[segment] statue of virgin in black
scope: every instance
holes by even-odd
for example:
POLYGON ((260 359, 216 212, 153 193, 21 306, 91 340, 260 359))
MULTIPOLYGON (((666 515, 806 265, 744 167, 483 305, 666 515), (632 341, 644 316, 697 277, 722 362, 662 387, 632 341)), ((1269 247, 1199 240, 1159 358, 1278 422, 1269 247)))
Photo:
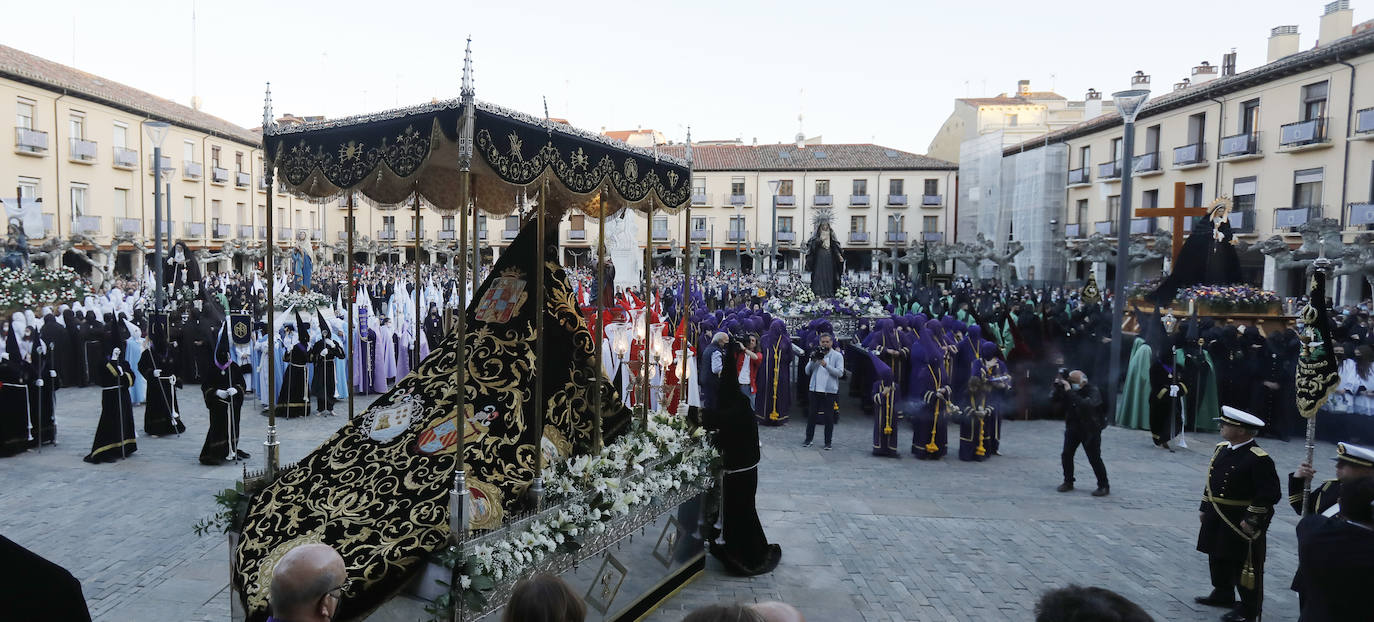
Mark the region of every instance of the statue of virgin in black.
POLYGON ((1196 220, 1189 235, 1172 266, 1172 272, 1158 288, 1146 298, 1158 306, 1168 305, 1174 300, 1179 290, 1196 285, 1228 285, 1242 283, 1238 254, 1235 248, 1232 228, 1229 222, 1229 201, 1218 201, 1210 210, 1207 217, 1196 220))
POLYGON ((807 244, 806 268, 811 274, 811 287, 817 297, 833 297, 837 290, 844 263, 843 251, 828 222, 823 221, 807 244))

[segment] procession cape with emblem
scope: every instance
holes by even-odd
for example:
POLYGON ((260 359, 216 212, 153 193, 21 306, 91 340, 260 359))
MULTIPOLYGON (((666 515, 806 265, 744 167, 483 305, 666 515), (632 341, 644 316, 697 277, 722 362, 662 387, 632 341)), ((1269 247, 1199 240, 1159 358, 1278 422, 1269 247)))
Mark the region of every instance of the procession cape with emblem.
MULTIPOLYGON (((431 554, 445 545, 449 532, 449 492, 453 479, 460 422, 455 412, 458 387, 453 382, 457 364, 466 364, 465 449, 473 529, 498 527, 505 515, 529 510, 523 494, 533 477, 538 452, 566 457, 591 451, 594 391, 602 390, 603 436, 608 443, 627 428, 631 418, 613 389, 593 368, 594 345, 561 265, 546 262, 545 357, 537 366, 544 375, 545 424, 542 431, 533 429, 535 347, 535 230, 530 222, 502 255, 468 307, 466 345, 461 350, 455 334, 444 340, 419 367, 294 466, 286 469, 251 501, 236 554, 233 579, 245 598, 249 620, 265 620, 272 567, 287 551, 303 543, 322 542, 332 546, 344 557, 351 581, 336 620, 360 620, 400 590, 431 554)), ((550 227, 548 241, 556 242, 556 228, 550 227)))

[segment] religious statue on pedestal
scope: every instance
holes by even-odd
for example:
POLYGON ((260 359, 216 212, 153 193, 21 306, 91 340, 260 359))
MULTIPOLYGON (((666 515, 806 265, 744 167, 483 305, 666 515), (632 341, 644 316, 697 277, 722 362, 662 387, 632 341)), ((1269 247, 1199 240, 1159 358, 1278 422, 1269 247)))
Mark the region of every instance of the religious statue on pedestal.
POLYGON ((811 287, 817 297, 833 297, 838 288, 844 265, 843 251, 830 225, 829 219, 820 216, 817 231, 807 243, 806 269, 811 273, 811 287))
POLYGON ((292 271, 291 284, 293 290, 308 291, 311 285, 313 269, 312 253, 304 231, 298 231, 297 236, 297 243, 291 252, 291 267, 292 271))
POLYGON ((27 267, 29 263, 29 248, 28 239, 20 219, 16 217, 10 217, 8 225, 8 234, 2 266, 16 270, 21 270, 27 267))
POLYGON ((1206 217, 1196 219, 1189 237, 1183 244, 1173 264, 1173 271, 1155 291, 1148 296, 1149 300, 1157 305, 1167 305, 1172 302, 1180 289, 1200 284, 1215 285, 1226 285, 1242 283, 1242 278, 1232 228, 1229 222, 1231 203, 1230 197, 1220 197, 1209 206, 1206 217))

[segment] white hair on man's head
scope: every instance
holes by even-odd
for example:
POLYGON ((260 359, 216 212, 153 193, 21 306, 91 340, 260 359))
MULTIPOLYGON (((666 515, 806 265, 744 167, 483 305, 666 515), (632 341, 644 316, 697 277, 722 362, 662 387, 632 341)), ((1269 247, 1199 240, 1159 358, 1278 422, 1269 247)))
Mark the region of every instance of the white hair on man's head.
POLYGON ((728 336, 726 332, 717 332, 713 335, 712 342, 718 344, 724 343, 727 340, 728 336))

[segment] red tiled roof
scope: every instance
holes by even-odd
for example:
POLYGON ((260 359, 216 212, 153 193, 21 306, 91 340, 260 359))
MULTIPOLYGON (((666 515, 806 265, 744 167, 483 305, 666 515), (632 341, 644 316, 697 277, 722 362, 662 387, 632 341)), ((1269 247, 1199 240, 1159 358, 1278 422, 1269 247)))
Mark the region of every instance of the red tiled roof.
POLYGON ((603 135, 616 140, 627 142, 631 136, 638 134, 653 134, 653 129, 641 129, 639 130, 615 130, 603 132, 603 135))
POLYGON ((260 135, 225 120, 140 90, 93 75, 4 45, 0 45, 0 75, 47 89, 70 92, 80 97, 187 128, 201 131, 250 146, 261 145, 260 135))
MULTIPOLYGON (((702 171, 801 170, 957 170, 957 165, 947 161, 872 144, 814 144, 799 150, 794 144, 748 145, 699 145, 693 144, 693 169, 702 171)), ((660 151, 679 157, 685 157, 685 147, 681 145, 660 146, 660 151)))

